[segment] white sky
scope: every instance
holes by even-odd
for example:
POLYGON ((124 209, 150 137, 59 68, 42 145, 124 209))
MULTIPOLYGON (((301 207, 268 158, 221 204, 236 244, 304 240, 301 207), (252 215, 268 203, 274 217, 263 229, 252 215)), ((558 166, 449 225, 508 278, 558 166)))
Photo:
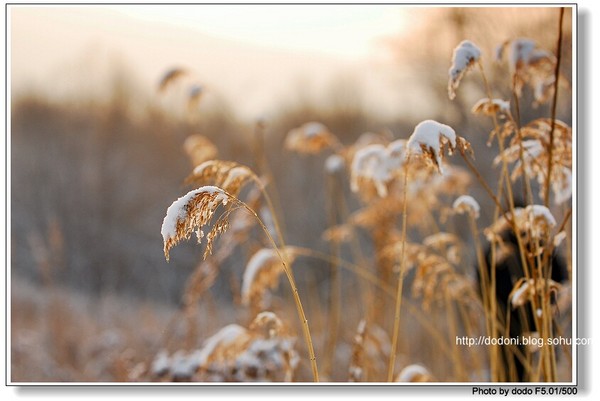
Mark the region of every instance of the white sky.
POLYGON ((298 51, 316 51, 348 58, 358 58, 367 57, 378 39, 385 36, 400 33, 406 18, 400 7, 396 6, 342 5, 229 5, 125 6, 107 7, 137 19, 155 22, 162 22, 192 29, 218 37, 273 48, 298 51))
POLYGON ((399 91, 397 77, 393 78, 389 71, 396 73, 397 64, 390 64, 381 39, 400 34, 410 22, 403 7, 386 5, 145 5, 86 6, 10 6, 9 20, 12 84, 15 90, 29 89, 42 90, 53 95, 93 92, 103 89, 115 63, 123 65, 134 75, 135 81, 150 93, 163 73, 174 66, 189 68, 200 84, 223 97, 245 119, 267 116, 283 103, 292 102, 294 98, 325 99, 337 81, 351 82, 361 95, 367 110, 385 117, 421 109, 424 105, 406 101, 407 90, 399 91))

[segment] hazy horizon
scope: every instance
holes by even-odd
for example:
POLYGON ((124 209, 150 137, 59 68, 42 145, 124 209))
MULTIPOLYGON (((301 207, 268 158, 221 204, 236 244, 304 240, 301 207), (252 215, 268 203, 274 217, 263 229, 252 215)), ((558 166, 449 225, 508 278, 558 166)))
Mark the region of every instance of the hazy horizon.
MULTIPOLYGON (((11 93, 16 94, 26 91, 37 91, 53 97, 71 97, 75 94, 102 95, 115 68, 123 68, 132 75, 133 82, 146 96, 154 96, 157 83, 164 72, 173 67, 187 68, 195 80, 214 94, 224 98, 242 118, 252 120, 275 112, 280 104, 298 97, 314 101, 335 90, 335 84, 352 82, 368 112, 387 118, 411 112, 406 101, 406 91, 398 92, 397 81, 402 72, 391 62, 382 42, 385 38, 400 34, 406 21, 402 17, 403 8, 386 6, 359 7, 319 7, 321 14, 306 20, 298 19, 293 25, 290 16, 302 9, 307 19, 316 6, 280 7, 263 8, 247 6, 223 24, 201 25, 210 19, 208 7, 111 6, 43 7, 10 7, 11 93), (333 28, 324 28, 328 18, 336 9, 344 11, 337 17, 333 28), (263 16, 252 23, 241 18, 252 11, 263 16), (260 26, 264 28, 255 32, 251 29, 260 26), (279 31, 279 41, 272 35, 279 31), (185 10, 191 11, 185 19, 185 10)), ((223 17, 227 11, 226 7, 211 7, 213 17, 223 17)))

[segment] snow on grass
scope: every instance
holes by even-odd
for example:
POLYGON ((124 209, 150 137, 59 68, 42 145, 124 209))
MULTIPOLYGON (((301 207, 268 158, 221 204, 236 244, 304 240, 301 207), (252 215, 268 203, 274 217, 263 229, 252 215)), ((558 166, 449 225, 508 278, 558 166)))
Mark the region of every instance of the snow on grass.
POLYGON ((460 213, 467 213, 471 214, 474 218, 478 218, 480 214, 480 207, 477 201, 472 197, 468 195, 462 195, 455 200, 453 204, 453 209, 460 213))
POLYGON ((433 120, 424 120, 415 127, 414 131, 410 137, 407 145, 408 151, 413 154, 429 155, 438 168, 440 173, 444 173, 441 164, 442 149, 441 145, 449 142, 451 150, 456 147, 456 135, 454 130, 449 126, 433 120))
POLYGON ((480 59, 481 53, 480 49, 472 42, 468 40, 463 40, 454 50, 452 60, 452 65, 449 70, 448 94, 450 99, 454 99, 456 95, 456 91, 465 73, 480 59))
POLYGON ((395 173, 403 166, 405 160, 406 144, 406 140, 397 140, 392 142, 386 147, 380 144, 374 144, 366 146, 356 152, 353 159, 351 169, 351 188, 353 192, 359 192, 359 180, 362 178, 373 182, 380 197, 384 197, 388 195, 387 187, 387 183, 393 179, 395 173))
POLYGON ((165 242, 178 236, 177 226, 180 221, 186 219, 188 211, 187 209, 189 202, 199 194, 205 194, 216 195, 210 204, 213 210, 220 204, 226 205, 229 199, 228 195, 220 188, 213 186, 204 186, 191 191, 174 201, 168 209, 161 228, 161 233, 165 242))

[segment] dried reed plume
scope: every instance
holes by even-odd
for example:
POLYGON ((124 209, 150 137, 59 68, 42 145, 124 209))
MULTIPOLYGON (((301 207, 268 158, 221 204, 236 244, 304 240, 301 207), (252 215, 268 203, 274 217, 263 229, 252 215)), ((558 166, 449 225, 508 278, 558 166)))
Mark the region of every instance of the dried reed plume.
POLYGON ((443 173, 442 160, 444 149, 447 147, 450 154, 459 146, 466 149, 469 143, 462 139, 457 137, 454 130, 449 126, 433 120, 425 120, 418 124, 415 128, 408 141, 407 145, 409 154, 418 156, 427 162, 433 163, 441 174, 443 173))
MULTIPOLYGON (((494 161, 495 165, 501 163, 503 159, 508 163, 515 163, 510 177, 513 181, 522 176, 531 178, 535 177, 540 185, 540 196, 543 200, 546 191, 551 189, 554 194, 554 200, 557 205, 570 200, 572 192, 572 130, 568 125, 561 121, 555 119, 552 145, 550 139, 553 123, 548 119, 542 118, 533 121, 520 129, 520 136, 514 135, 509 145, 494 161), (550 160, 552 168, 551 176, 548 180, 548 167, 550 160), (552 188, 547 188, 548 184, 552 188)), ((514 133, 515 128, 513 124, 506 124, 506 136, 514 133)))
POLYGON ((472 197, 468 195, 462 195, 455 200, 452 207, 455 212, 461 214, 466 213, 470 215, 475 219, 479 218, 480 211, 480 207, 478 202, 472 197))
POLYGON ((297 128, 292 129, 287 135, 285 142, 286 149, 300 153, 311 154, 316 154, 327 148, 335 148, 339 147, 339 142, 335 135, 331 133, 327 127, 318 122, 308 122, 297 128))
POLYGON ((184 150, 192 162, 193 166, 197 166, 206 161, 211 160, 217 157, 218 151, 215 145, 205 136, 198 134, 194 134, 187 137, 183 144, 184 150))
POLYGON ((525 84, 530 85, 534 91, 535 105, 547 102, 554 93, 556 57, 551 53, 545 50, 538 49, 535 41, 527 38, 519 38, 514 40, 503 43, 497 53, 497 60, 501 60, 505 49, 508 48, 508 60, 509 68, 513 78, 513 87, 516 95, 520 97, 525 84))
POLYGON ((448 93, 450 99, 454 99, 456 95, 456 91, 463 77, 473 66, 473 65, 479 61, 481 54, 481 50, 472 42, 464 39, 454 50, 452 60, 452 65, 449 70, 448 93))
POLYGON ((509 296, 510 303, 513 309, 524 305, 528 302, 531 301, 536 294, 541 294, 548 293, 544 298, 549 298, 551 293, 555 294, 560 290, 561 286, 560 284, 550 279, 530 279, 522 278, 516 282, 509 296))
POLYGON ((241 189, 248 181, 253 180, 257 183, 262 190, 263 184, 249 168, 234 162, 218 160, 208 160, 195 167, 191 175, 186 178, 185 182, 189 184, 198 185, 214 185, 235 196, 237 196, 241 189))
POLYGON ((505 100, 499 99, 490 99, 486 97, 481 99, 475 103, 471 110, 473 114, 481 114, 487 116, 506 115, 510 114, 510 102, 505 100))
POLYGON ((351 168, 351 188, 353 192, 358 192, 364 188, 364 184, 369 183, 375 186, 377 193, 380 197, 386 197, 388 194, 387 184, 393 179, 398 176, 404 163, 406 148, 406 140, 396 140, 388 145, 387 147, 379 144, 372 144, 358 150, 354 155, 351 168))
MULTIPOLYGON (((278 253, 273 248, 262 248, 255 253, 248 262, 245 269, 242 281, 241 300, 244 305, 253 305, 257 307, 265 307, 265 294, 269 288, 273 289, 277 287, 281 273, 283 273, 282 262, 278 253)), ((290 267, 295 257, 294 247, 289 246, 279 251, 285 258, 290 267)))
MULTIPOLYGON (((220 205, 227 206, 230 200, 230 196, 220 188, 212 186, 205 186, 189 192, 175 201, 168 209, 162 225, 161 232, 164 242, 164 251, 167 262, 169 259, 169 253, 170 249, 182 240, 188 240, 193 232, 196 234, 199 244, 204 236, 203 227, 209 224, 215 212, 220 205)), ((211 252, 212 244, 215 237, 226 230, 228 226, 228 222, 226 218, 227 214, 223 214, 217 221, 212 229, 206 236, 206 250, 204 256, 205 257, 211 252)))

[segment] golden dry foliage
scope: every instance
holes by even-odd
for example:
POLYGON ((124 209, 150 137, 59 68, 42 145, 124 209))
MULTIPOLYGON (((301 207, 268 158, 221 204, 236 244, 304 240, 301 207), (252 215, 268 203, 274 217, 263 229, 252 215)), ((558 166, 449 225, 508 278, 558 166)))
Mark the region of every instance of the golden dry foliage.
POLYGON ((513 309, 524 305, 528 302, 531 301, 536 294, 545 294, 544 299, 549 299, 552 293, 556 295, 562 286, 553 280, 549 279, 530 279, 522 278, 516 282, 509 296, 510 303, 513 309))
POLYGON ((378 144, 371 144, 357 150, 354 154, 351 167, 351 188, 353 192, 361 192, 362 197, 365 198, 371 197, 363 194, 372 192, 369 187, 375 187, 378 197, 384 197, 388 196, 388 191, 387 186, 389 182, 401 175, 403 165, 405 160, 406 144, 406 140, 396 140, 385 146, 378 144))
POLYGON ((284 272, 281 257, 282 255, 289 267, 293 262, 295 258, 295 248, 290 245, 281 250, 281 256, 274 248, 263 248, 254 253, 248 262, 245 269, 242 281, 241 296, 242 304, 260 309, 265 306, 267 301, 266 297, 269 289, 273 289, 278 286, 280 274, 284 272))
POLYGON ((205 341, 201 348, 188 352, 178 350, 171 356, 164 350, 158 353, 151 366, 151 374, 155 380, 190 381, 249 382, 254 381, 269 382, 292 381, 299 359, 295 349, 295 338, 288 336, 286 326, 273 312, 262 311, 247 328, 236 324, 227 325, 205 341))
POLYGON ((553 54, 545 50, 538 49, 535 41, 527 38, 519 38, 514 40, 505 42, 497 48, 497 60, 500 61, 508 48, 508 60, 509 66, 513 79, 513 84, 514 90, 517 96, 521 96, 523 87, 527 84, 533 89, 535 101, 534 106, 547 102, 553 96, 554 90, 556 58, 553 54))
POLYGON ((300 153, 309 154, 316 154, 329 147, 333 148, 337 147, 339 143, 337 138, 329 131, 327 127, 320 123, 316 122, 308 122, 297 128, 292 129, 286 136, 285 145, 286 149, 300 153))
POLYGON ((514 216, 508 212, 483 231, 489 242, 493 241, 502 242, 502 234, 508 230, 512 230, 512 224, 513 222, 517 230, 520 235, 530 237, 531 240, 547 243, 551 235, 551 229, 557 225, 556 221, 547 207, 540 205, 530 205, 524 208, 515 208, 514 216))
POLYGON ((192 185, 213 185, 221 188, 232 195, 237 196, 240 191, 245 184, 254 177, 254 173, 247 167, 231 161, 215 160, 208 160, 195 167, 191 175, 186 178, 185 183, 192 185))
POLYGON ((201 165, 203 162, 217 158, 218 151, 215 145, 205 136, 198 134, 194 134, 187 137, 183 144, 184 150, 192 162, 193 166, 201 165))
MULTIPOLYGON (((212 186, 205 186, 189 192, 174 202, 167 210, 161 230, 164 242, 164 253, 168 262, 169 258, 169 252, 171 248, 181 241, 189 239, 193 232, 195 233, 199 243, 205 237, 203 228, 210 223, 213 216, 219 206, 227 206, 231 199, 229 195, 220 188, 212 186)), ((227 209, 216 222, 211 230, 206 236, 206 249, 204 257, 211 253, 212 243, 215 237, 226 230, 228 226, 228 220, 227 218, 229 209, 227 209)))
MULTIPOLYGON (((568 125, 559 120, 555 120, 552 148, 550 153, 550 136, 552 129, 552 119, 542 118, 533 121, 521 128, 520 135, 514 135, 511 140, 510 146, 505 149, 503 154, 498 155, 493 162, 497 165, 501 163, 503 158, 509 163, 515 163, 510 178, 514 181, 525 174, 529 179, 536 178, 540 186, 540 198, 545 193, 547 182, 548 159, 552 156, 552 165, 551 188, 554 194, 555 203, 560 204, 571 198, 572 190, 572 130, 568 125), (523 153, 522 161, 520 157, 521 148, 523 153)), ((512 135, 517 131, 514 123, 506 123, 504 130, 504 136, 512 135)))
POLYGON ((358 324, 356 333, 353 342, 352 354, 349 367, 349 381, 353 382, 372 381, 380 378, 374 376, 378 373, 384 371, 385 367, 385 361, 389 356, 391 348, 389 337, 384 329, 373 323, 367 324, 366 320, 362 319, 358 324))
POLYGON ((472 108, 471 113, 478 115, 484 115, 490 117, 497 115, 505 116, 510 114, 510 102, 506 100, 498 99, 490 99, 486 97, 479 100, 475 104, 472 108))

